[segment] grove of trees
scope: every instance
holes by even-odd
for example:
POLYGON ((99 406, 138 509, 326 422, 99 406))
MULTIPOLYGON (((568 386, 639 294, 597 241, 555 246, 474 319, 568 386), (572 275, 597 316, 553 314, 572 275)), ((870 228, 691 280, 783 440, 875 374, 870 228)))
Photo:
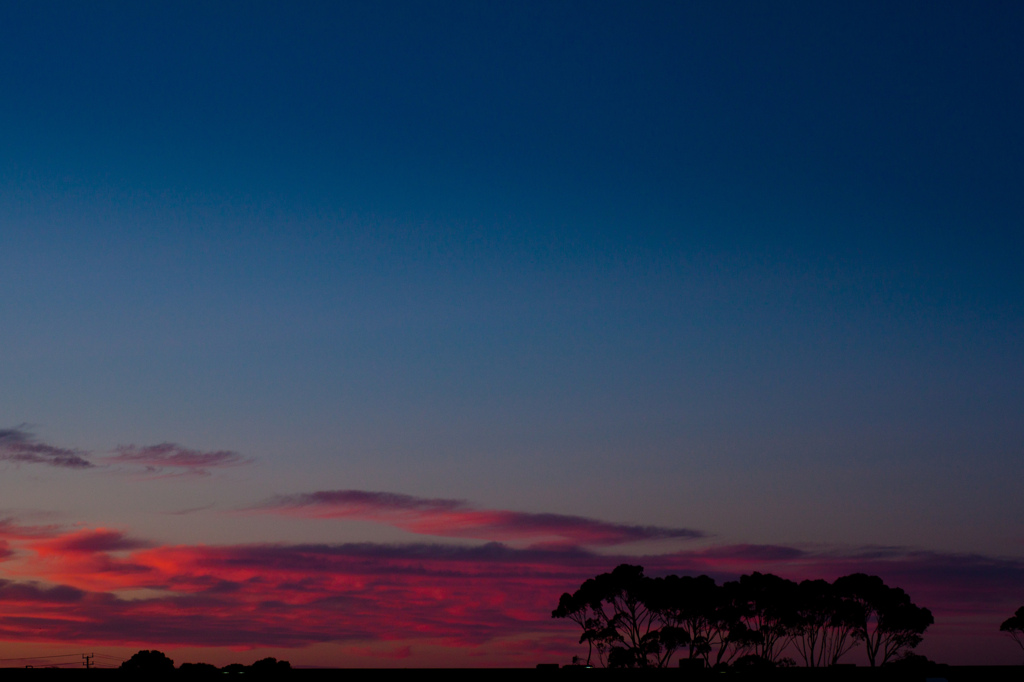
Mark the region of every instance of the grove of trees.
POLYGON ((708 575, 653 578, 644 575, 643 567, 624 564, 584 582, 576 592, 563 594, 551 616, 572 620, 583 630, 579 642, 587 644, 586 664, 613 667, 666 667, 674 656, 702 660, 705 666, 748 665, 794 665, 798 662, 786 654, 791 651, 809 668, 831 665, 862 643, 870 666, 884 665, 909 654, 921 641, 923 633, 934 621, 930 610, 915 605, 902 589, 886 586, 880 577, 857 573, 832 581, 808 580, 798 583, 770 574, 754 573, 718 586, 708 575))
POLYGON ((291 672, 290 662, 269 657, 259 660, 248 666, 237 663, 230 664, 221 668, 205 663, 184 663, 175 670, 174 662, 162 652, 155 650, 141 650, 122 663, 118 669, 157 679, 176 673, 180 677, 198 678, 219 677, 223 674, 247 674, 251 677, 262 678, 282 678, 291 672))

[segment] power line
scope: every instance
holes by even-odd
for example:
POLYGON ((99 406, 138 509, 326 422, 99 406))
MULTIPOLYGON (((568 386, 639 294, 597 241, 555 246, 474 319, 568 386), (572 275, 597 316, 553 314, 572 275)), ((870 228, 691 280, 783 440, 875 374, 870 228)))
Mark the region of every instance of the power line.
POLYGON ((106 654, 84 653, 75 653, 71 654, 58 654, 0 658, 0 663, 15 662, 25 662, 32 667, 40 667, 85 666, 87 669, 116 667, 110 663, 100 664, 95 659, 100 658, 115 662, 118 666, 124 658, 106 654), (56 660, 69 658, 80 659, 64 661, 56 660))

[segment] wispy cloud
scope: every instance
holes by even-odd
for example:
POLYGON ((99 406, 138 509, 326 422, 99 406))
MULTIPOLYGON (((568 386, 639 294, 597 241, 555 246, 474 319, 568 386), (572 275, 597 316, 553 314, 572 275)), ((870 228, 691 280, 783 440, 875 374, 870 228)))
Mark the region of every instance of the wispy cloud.
POLYGON ((85 457, 91 454, 81 449, 61 448, 41 441, 28 429, 22 425, 14 428, 0 429, 0 462, 5 461, 17 463, 39 464, 68 469, 84 469, 105 468, 112 472, 118 470, 108 465, 123 465, 152 477, 179 476, 209 476, 212 470, 248 464, 254 460, 237 452, 228 450, 207 451, 192 449, 173 443, 164 443, 146 446, 127 445, 117 447, 111 455, 100 457, 99 461, 108 466, 100 467, 85 457))
POLYGON ((463 499, 423 498, 393 493, 356 490, 335 490, 275 497, 254 510, 315 518, 337 518, 381 522, 419 534, 443 537, 470 538, 497 541, 531 541, 537 544, 595 546, 615 546, 639 541, 669 539, 692 539, 706 537, 701 531, 684 528, 619 524, 578 516, 475 508, 463 499))
POLYGON ((34 525, 22 523, 12 516, 5 518, 0 518, 0 539, 11 540, 19 540, 36 539, 50 537, 54 537, 60 534, 65 528, 57 524, 43 525, 34 525))
POLYGON ((118 447, 113 455, 105 460, 115 464, 125 464, 141 466, 147 474, 158 475, 196 475, 203 476, 210 475, 212 469, 231 467, 251 463, 251 459, 231 450, 207 451, 191 449, 172 443, 164 443, 156 445, 144 446, 127 445, 118 447))
POLYGON ((20 463, 41 464, 61 468, 80 469, 91 468, 95 465, 83 457, 83 451, 58 447, 41 442, 30 432, 23 427, 16 427, 7 429, 0 429, 0 461, 7 461, 20 463))
POLYGON ((216 506, 215 502, 210 504, 194 507, 171 511, 163 512, 164 515, 175 516, 184 516, 212 509, 216 506))

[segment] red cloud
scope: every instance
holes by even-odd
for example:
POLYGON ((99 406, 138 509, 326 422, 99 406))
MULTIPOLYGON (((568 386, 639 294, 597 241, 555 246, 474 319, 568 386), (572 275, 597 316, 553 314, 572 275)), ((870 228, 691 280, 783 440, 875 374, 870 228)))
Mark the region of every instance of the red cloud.
MULTIPOLYGON (((517 632, 554 632, 558 626, 547 618, 549 595, 586 573, 574 568, 557 566, 556 553, 518 551, 496 546, 461 548, 428 546, 390 547, 375 545, 259 545, 232 547, 156 547, 134 551, 120 559, 100 549, 102 542, 81 542, 82 533, 25 545, 33 555, 25 564, 35 575, 60 584, 50 596, 33 581, 0 585, 0 637, 23 640, 155 644, 294 647, 320 642, 367 642, 425 638, 458 647, 473 646, 517 632), (158 589, 169 596, 144 599, 120 599, 117 592, 140 588, 158 589)), ((126 545, 113 538, 106 544, 119 550, 126 545)))
POLYGON ((583 580, 623 562, 642 563, 650 574, 709 573, 721 581, 755 570, 770 571, 791 579, 832 578, 857 571, 874 573, 907 590, 917 602, 934 610, 937 623, 926 637, 923 653, 949 661, 949 644, 962 640, 965 631, 974 636, 966 661, 988 662, 978 656, 1000 655, 999 621, 1024 599, 1024 561, 970 555, 936 554, 872 548, 843 552, 816 552, 781 546, 722 546, 650 557, 601 556, 578 550, 516 549, 494 543, 479 546, 347 544, 265 544, 230 546, 150 546, 112 530, 97 529, 31 534, 8 540, 19 556, 3 564, 9 575, 20 574, 21 580, 0 580, 0 638, 19 641, 75 642, 145 647, 162 646, 297 647, 320 643, 349 643, 347 649, 360 655, 404 655, 408 646, 413 661, 420 649, 447 650, 451 663, 479 665, 487 659, 533 664, 540 657, 566 661, 575 652, 576 631, 549 616, 561 592, 574 590, 583 580))
POLYGON ((419 534, 443 537, 454 537, 501 541, 529 540, 550 545, 614 546, 638 541, 677 538, 691 539, 704 537, 703 533, 692 529, 618 524, 577 516, 497 510, 477 509, 462 500, 421 498, 393 493, 352 490, 339 490, 278 497, 261 506, 257 510, 317 518, 341 518, 377 521, 419 534))
POLYGON ((32 539, 21 544, 29 553, 19 562, 20 567, 8 569, 12 574, 46 578, 51 581, 73 585, 84 590, 116 590, 139 580, 138 575, 152 575, 152 568, 134 562, 129 558, 116 555, 151 546, 148 542, 130 538, 118 531, 100 528, 66 532, 32 539))

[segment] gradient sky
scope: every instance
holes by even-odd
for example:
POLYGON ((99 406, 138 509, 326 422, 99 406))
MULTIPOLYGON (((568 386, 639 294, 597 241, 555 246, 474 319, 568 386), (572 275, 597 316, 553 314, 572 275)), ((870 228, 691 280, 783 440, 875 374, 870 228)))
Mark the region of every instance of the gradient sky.
POLYGON ((119 656, 155 646, 182 660, 222 663, 271 655, 308 665, 530 665, 575 654, 576 631, 548 617, 560 593, 625 560, 656 574, 706 571, 722 580, 757 569, 796 579, 875 571, 937 614, 921 652, 944 662, 1019 663, 1020 651, 997 628, 1024 600, 1024 85, 1024 6, 1018 3, 507 2, 107 3, 35 2, 0 5, 0 525, 0 658, 93 647, 119 656))

